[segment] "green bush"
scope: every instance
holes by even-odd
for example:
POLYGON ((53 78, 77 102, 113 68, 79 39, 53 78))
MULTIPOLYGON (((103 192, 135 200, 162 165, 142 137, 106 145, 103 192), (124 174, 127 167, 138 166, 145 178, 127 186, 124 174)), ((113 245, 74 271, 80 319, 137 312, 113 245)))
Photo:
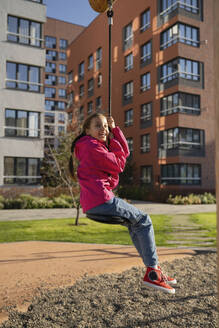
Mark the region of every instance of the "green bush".
POLYGON ((24 201, 22 199, 18 198, 13 199, 9 198, 10 199, 5 199, 4 202, 4 209, 22 209, 26 208, 24 206, 24 201))
POLYGON ((42 198, 38 198, 35 200, 36 208, 53 208, 54 206, 53 200, 47 197, 40 197, 42 198))
POLYGON ((177 195, 174 197, 170 194, 167 200, 167 203, 178 205, 183 204, 183 205, 200 204, 216 204, 216 197, 210 193, 205 193, 203 194, 190 194, 187 196, 177 195))
POLYGON ((73 200, 72 202, 72 197, 69 195, 61 194, 59 197, 64 200, 71 205, 72 208, 73 200))
POLYGON ((22 194, 18 197, 23 201, 23 208, 28 209, 37 208, 35 204, 36 200, 36 197, 33 196, 28 194, 22 194))
POLYGON ((0 210, 4 208, 4 197, 0 195, 0 210))
POLYGON ((72 208, 72 203, 71 205, 68 201, 61 197, 54 197, 53 200, 53 208, 72 208))

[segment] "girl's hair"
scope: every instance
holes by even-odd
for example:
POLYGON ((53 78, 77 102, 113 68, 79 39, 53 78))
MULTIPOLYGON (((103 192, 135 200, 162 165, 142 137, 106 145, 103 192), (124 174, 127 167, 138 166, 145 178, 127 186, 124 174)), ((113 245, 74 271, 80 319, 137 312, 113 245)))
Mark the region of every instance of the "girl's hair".
POLYGON ((69 161, 69 170, 72 177, 75 178, 74 171, 74 166, 73 161, 74 151, 76 143, 81 137, 86 136, 86 130, 90 128, 91 121, 95 118, 105 117, 105 115, 100 113, 94 113, 92 114, 86 118, 82 126, 82 131, 73 141, 71 147, 71 155, 69 161))

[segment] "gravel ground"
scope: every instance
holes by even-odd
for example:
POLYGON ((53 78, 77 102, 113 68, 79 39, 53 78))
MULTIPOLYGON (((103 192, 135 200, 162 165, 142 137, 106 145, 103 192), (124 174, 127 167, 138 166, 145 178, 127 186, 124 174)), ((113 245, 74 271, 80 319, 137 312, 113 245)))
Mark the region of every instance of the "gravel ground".
POLYGON ((144 272, 142 268, 133 268, 120 274, 106 274, 94 277, 85 276, 82 280, 78 281, 71 287, 44 292, 38 297, 33 300, 26 313, 17 312, 11 309, 9 320, 3 323, 0 328, 103 328, 107 327, 120 328, 132 328, 149 327, 158 328, 181 327, 185 328, 192 327, 217 327, 218 322, 216 256, 216 252, 201 252, 193 257, 163 263, 162 268, 178 280, 175 296, 168 294, 148 289, 142 285, 142 279, 144 272))

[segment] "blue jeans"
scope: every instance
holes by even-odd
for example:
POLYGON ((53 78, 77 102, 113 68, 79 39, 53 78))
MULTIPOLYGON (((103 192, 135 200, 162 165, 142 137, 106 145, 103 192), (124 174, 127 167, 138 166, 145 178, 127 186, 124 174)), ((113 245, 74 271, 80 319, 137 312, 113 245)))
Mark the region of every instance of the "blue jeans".
POLYGON ((154 231, 151 219, 148 215, 142 212, 132 205, 117 197, 115 197, 110 200, 102 204, 87 211, 86 213, 95 214, 102 214, 116 216, 120 216, 125 218, 130 222, 126 225, 128 226, 129 233, 134 245, 146 266, 153 266, 158 264, 158 259, 157 255, 155 242, 154 231))

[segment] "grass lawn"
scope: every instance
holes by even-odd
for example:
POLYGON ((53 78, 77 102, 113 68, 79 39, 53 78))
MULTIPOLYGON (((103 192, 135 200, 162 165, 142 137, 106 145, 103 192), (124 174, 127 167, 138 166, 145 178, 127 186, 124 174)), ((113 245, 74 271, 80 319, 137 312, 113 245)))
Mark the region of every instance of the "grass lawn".
POLYGON ((208 236, 206 237, 211 237, 216 239, 217 229, 216 225, 217 219, 216 213, 200 213, 196 214, 191 214, 190 217, 191 221, 200 226, 201 230, 208 230, 205 232, 203 231, 203 235, 208 236))
MULTIPOLYGON (((127 245, 132 244, 127 228, 122 226, 102 224, 85 218, 79 218, 79 226, 74 226, 74 219, 52 219, 44 220, 22 221, 0 222, 0 242, 36 241, 51 241, 68 242, 114 244, 120 244, 127 245)), ((153 222, 155 233, 156 242, 157 246, 164 246, 168 236, 166 232, 171 230, 171 223, 170 225, 171 218, 166 215, 150 215, 153 222)))

